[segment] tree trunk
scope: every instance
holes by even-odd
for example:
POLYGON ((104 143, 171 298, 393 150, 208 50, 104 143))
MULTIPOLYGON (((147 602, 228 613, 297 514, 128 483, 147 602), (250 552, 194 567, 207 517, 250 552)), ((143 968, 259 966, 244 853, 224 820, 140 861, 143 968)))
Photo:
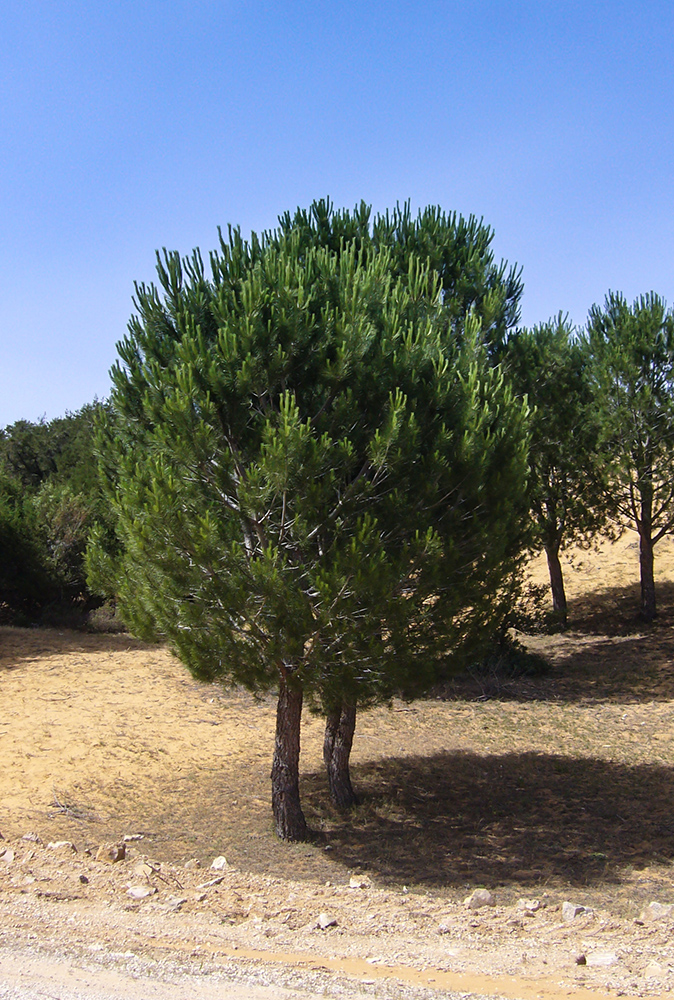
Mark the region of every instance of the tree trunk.
POLYGON ((356 722, 356 705, 343 702, 340 706, 327 714, 324 740, 323 753, 331 797, 337 808, 346 809, 358 804, 358 800, 354 792, 350 779, 349 762, 356 722))
POLYGON ((654 558, 653 545, 650 536, 640 532, 640 569, 641 591, 641 617, 646 621, 653 621, 657 614, 654 578, 654 558))
POLYGON ((652 469, 650 464, 645 468, 639 490, 640 496, 640 518, 637 522, 640 540, 641 618, 648 622, 653 621, 657 614, 654 578, 654 558, 652 537, 653 527, 653 496, 652 469))
POLYGON ((567 602, 561 565, 559 558, 559 544, 553 544, 545 548, 547 559, 549 572, 553 606, 553 610, 561 620, 565 626, 567 622, 567 602))
POLYGON ((282 673, 280 683, 277 707, 277 718, 274 755, 271 775, 272 785, 272 807, 277 833, 280 839, 288 841, 302 841, 307 839, 307 825, 301 806, 299 790, 300 727, 303 698, 302 688, 289 685, 288 673, 282 673))

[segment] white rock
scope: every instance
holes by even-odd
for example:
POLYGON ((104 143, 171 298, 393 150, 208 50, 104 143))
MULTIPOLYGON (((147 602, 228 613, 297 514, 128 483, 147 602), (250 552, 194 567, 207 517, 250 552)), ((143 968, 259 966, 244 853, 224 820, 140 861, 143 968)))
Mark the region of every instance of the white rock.
POLYGON ((154 895, 158 892, 155 887, 143 885, 137 885, 128 887, 127 894, 128 896, 135 899, 143 899, 154 895))
POLYGON ((593 912, 584 906, 566 901, 562 905, 562 919, 568 922, 572 921, 577 917, 581 915, 589 915, 593 912))
POLYGON ((355 889, 365 889, 370 888, 371 884, 369 879, 367 877, 359 876, 351 876, 349 882, 349 887, 355 889))
POLYGON ((36 843, 41 843, 41 839, 37 833, 31 831, 24 834, 21 839, 25 841, 36 843))
POLYGON ((216 870, 225 870, 228 866, 227 861, 225 856, 218 856, 213 859, 210 868, 216 870))
POLYGON ((75 846, 72 842, 65 840, 61 840, 63 841, 49 842, 47 845, 48 849, 55 850, 67 850, 71 852, 76 852, 77 850, 75 846))
POLYGON ((643 972, 643 976, 647 978, 659 978, 663 976, 666 970, 661 964, 656 961, 651 961, 646 967, 643 972))
POLYGON ((489 890, 482 888, 473 891, 464 901, 464 905, 471 909, 475 909, 487 906, 495 905, 494 897, 489 890))
POLYGON ((1 851, 0 852, 0 857, 5 863, 9 865, 14 861, 15 857, 15 851, 11 848, 8 847, 1 851))
POLYGON ((618 958, 616 954, 612 952, 605 952, 595 952, 587 955, 587 965, 597 967, 609 967, 618 963, 618 958))
POLYGON ((145 838, 142 833, 137 833, 135 834, 125 834, 121 840, 125 843, 129 843, 139 841, 145 838))
POLYGON ((132 874, 137 877, 144 877, 148 878, 154 874, 157 874, 158 869, 148 862, 141 860, 135 864, 132 870, 132 874))
POLYGON ((208 888, 212 886, 221 884, 224 880, 224 876, 218 876, 211 879, 197 886, 200 889, 208 888))
POLYGON ((656 901, 652 901, 646 908, 642 914, 640 919, 651 921, 663 919, 670 917, 674 910, 674 905, 670 904, 662 904, 656 901))
POLYGON ((325 912, 319 914, 317 921, 317 927, 323 930, 333 926, 337 926, 337 922, 336 918, 325 912))
POLYGON ((539 899, 526 899, 522 898, 518 900, 517 907, 520 910, 528 914, 532 914, 538 911, 541 907, 541 903, 539 899))
POLYGON ((188 870, 198 869, 202 867, 200 859, 192 858, 185 862, 183 867, 188 870))
POLYGON ((166 905, 166 909, 173 911, 179 911, 187 900, 187 897, 172 896, 167 899, 166 905))

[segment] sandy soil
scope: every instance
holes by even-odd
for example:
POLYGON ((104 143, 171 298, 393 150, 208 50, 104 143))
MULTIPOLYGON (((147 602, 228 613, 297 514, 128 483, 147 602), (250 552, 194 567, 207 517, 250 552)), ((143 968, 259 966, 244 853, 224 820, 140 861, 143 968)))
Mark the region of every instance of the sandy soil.
MULTIPOLYGON (((276 995, 427 996, 457 992, 517 997, 668 995, 674 984, 674 910, 653 914, 648 905, 674 903, 672 822, 674 693, 672 588, 662 582, 663 615, 648 631, 635 622, 637 557, 632 536, 614 546, 574 554, 567 568, 572 624, 567 633, 528 640, 554 661, 554 674, 480 689, 480 678, 437 700, 374 710, 360 716, 352 761, 363 804, 346 819, 329 808, 321 765, 322 721, 307 714, 303 724, 302 792, 314 842, 288 846, 275 841, 269 814, 269 775, 274 717, 274 702, 198 684, 165 650, 144 646, 128 636, 0 629, 0 973, 0 996, 48 995, 38 983, 58 982, 60 997, 147 996, 174 996, 237 996, 275 988, 276 995), (494 905, 472 910, 463 900, 480 885, 493 892, 494 905), (124 843, 125 858, 114 863, 95 859, 100 844, 124 843), (586 907, 572 920, 564 919, 563 902, 586 907), (215 856, 227 857, 226 869, 209 868, 215 856), (337 922, 324 930, 317 926, 321 913, 337 922)), ((674 546, 661 543, 660 579, 674 579, 674 546)), ((532 575, 545 579, 540 560, 532 575)))

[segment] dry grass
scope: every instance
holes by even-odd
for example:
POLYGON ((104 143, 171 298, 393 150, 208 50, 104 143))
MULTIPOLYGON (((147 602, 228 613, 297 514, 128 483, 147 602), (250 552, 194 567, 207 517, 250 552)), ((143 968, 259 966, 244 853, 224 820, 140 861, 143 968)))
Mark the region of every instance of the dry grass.
MULTIPOLYGON (((321 720, 309 717, 304 722, 302 792, 314 843, 289 847, 275 841, 269 814, 269 768, 272 746, 274 703, 198 685, 165 653, 124 637, 3 630, 0 737, 4 766, 0 779, 0 828, 13 836, 37 828, 45 840, 66 836, 88 845, 141 829, 156 856, 174 860, 225 853, 238 867, 281 877, 340 880, 353 870, 366 870, 381 883, 431 888, 458 898, 468 885, 499 886, 505 900, 543 889, 568 896, 630 915, 652 897, 674 901, 671 882, 674 853, 674 583, 659 582, 660 617, 648 628, 637 620, 636 557, 627 538, 616 547, 577 555, 569 582, 572 626, 563 634, 527 637, 528 644, 548 657, 553 667, 546 676, 486 684, 473 678, 454 682, 439 699, 375 710, 359 716, 352 771, 362 804, 346 817, 330 808, 321 761, 321 720)), ((663 549, 660 568, 674 579, 674 547, 663 549)))

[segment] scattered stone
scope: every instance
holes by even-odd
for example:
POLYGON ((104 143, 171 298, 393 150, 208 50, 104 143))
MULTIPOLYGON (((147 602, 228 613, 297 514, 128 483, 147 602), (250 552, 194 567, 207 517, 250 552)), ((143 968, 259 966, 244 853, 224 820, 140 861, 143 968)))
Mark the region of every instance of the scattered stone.
POLYGON ((451 933, 451 927, 445 923, 441 923, 438 927, 437 932, 440 935, 445 935, 451 933))
POLYGON ((643 972, 644 977, 649 978, 660 978, 665 974, 666 970, 661 964, 656 961, 651 961, 646 967, 643 972))
POLYGON ((495 905, 494 897, 489 890, 482 888, 474 890, 464 901, 464 905, 472 910, 486 906, 491 906, 495 905))
POLYGON ((316 925, 318 929, 324 930, 330 927, 337 926, 337 919, 326 912, 323 912, 319 914, 316 925))
POLYGON ((223 870, 227 868, 228 864, 225 856, 218 856, 213 859, 210 868, 216 870, 223 870))
POLYGON ((14 861, 15 857, 15 853, 13 849, 8 847, 1 851, 0 852, 0 858, 8 865, 14 861))
POLYGON ((95 860, 110 863, 116 863, 124 860, 126 856, 126 847, 124 843, 109 843, 101 844, 98 849, 95 856, 95 860))
POLYGON ((195 893, 193 898, 197 902, 202 902, 207 898, 207 894, 206 892, 203 892, 199 893, 195 893))
POLYGON ((597 967, 610 967, 618 963, 618 958, 616 954, 612 952, 596 952, 587 956, 587 965, 597 967))
POLYGON ((584 906, 566 901, 562 905, 562 919, 568 922, 572 921, 577 917, 581 915, 589 915, 593 912, 584 906))
POLYGON ((50 842, 47 844, 47 848, 51 850, 69 851, 72 853, 76 853, 77 849, 71 841, 65 840, 50 842))
POLYGON ((85 884, 89 884, 89 880, 87 876, 83 874, 80 874, 79 879, 80 883, 85 884))
POLYGON ((122 839, 123 843, 129 843, 139 841, 145 838, 142 833, 137 833, 135 834, 125 834, 122 839))
POLYGON ((147 861, 141 861, 136 864, 132 870, 133 875, 147 878, 157 873, 158 869, 147 861))
POLYGON ((533 916, 541 907, 541 903, 539 899, 526 899, 522 898, 518 900, 517 907, 520 911, 522 911, 528 916, 533 916))
POLYGON ((583 966, 587 965, 587 959, 585 954, 580 954, 576 955, 575 960, 575 965, 583 966))
POLYGON ((183 867, 188 870, 198 869, 202 867, 200 860, 196 858, 192 858, 185 862, 183 867))
POLYGON ((366 889, 371 887, 371 883, 368 877, 362 876, 351 876, 349 882, 349 887, 355 889, 366 889))
POLYGON ((28 850, 23 859, 24 864, 25 863, 31 861, 35 856, 35 852, 33 849, 29 849, 31 850, 28 850))
POLYGON ((171 911, 178 912, 187 901, 187 897, 170 896, 165 905, 166 909, 171 911))
POLYGON ((674 905, 670 904, 662 904, 656 901, 652 901, 643 912, 640 919, 643 921, 653 921, 667 918, 671 916, 674 909, 674 905))
POLYGON ((208 888, 217 885, 221 884, 224 880, 224 876, 218 876, 203 883, 198 886, 199 890, 200 889, 208 888))
POLYGON ((143 899, 154 895, 157 893, 157 889, 153 886, 141 885, 137 885, 133 886, 129 886, 126 895, 134 899, 143 899))

